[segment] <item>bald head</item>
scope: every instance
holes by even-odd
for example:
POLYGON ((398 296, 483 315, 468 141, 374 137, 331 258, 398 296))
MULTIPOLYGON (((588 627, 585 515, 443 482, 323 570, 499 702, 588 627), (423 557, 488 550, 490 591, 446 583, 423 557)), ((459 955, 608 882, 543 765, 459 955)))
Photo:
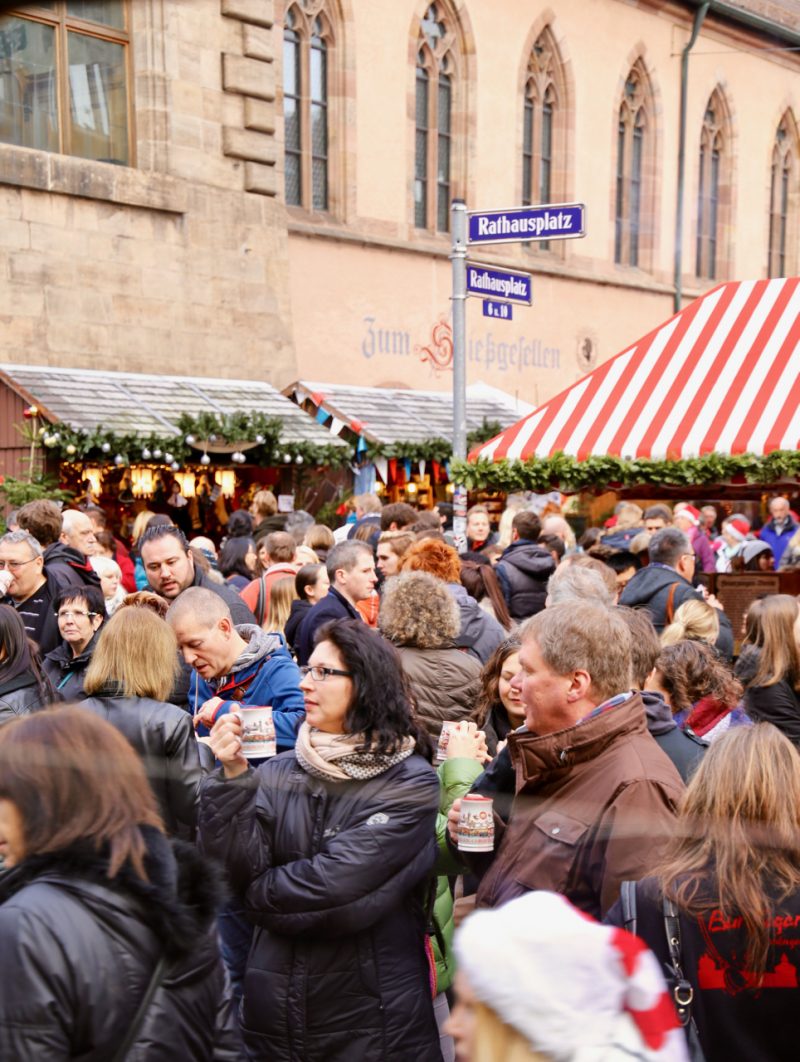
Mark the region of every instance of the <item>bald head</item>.
POLYGON ((78 510, 67 510, 63 513, 60 540, 65 544, 87 556, 93 555, 96 550, 97 542, 92 522, 86 513, 78 510))
POLYGON ((224 600, 211 590, 200 587, 190 587, 181 593, 170 606, 166 618, 173 630, 180 650, 186 663, 194 669, 206 681, 229 674, 247 644, 237 631, 232 619, 230 610, 224 600))

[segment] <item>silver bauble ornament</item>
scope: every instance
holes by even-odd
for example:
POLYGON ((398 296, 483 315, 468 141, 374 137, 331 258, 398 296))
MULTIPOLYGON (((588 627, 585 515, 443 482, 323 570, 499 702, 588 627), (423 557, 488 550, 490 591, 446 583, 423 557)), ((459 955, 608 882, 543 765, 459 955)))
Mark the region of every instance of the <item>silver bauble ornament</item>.
POLYGON ((210 465, 211 459, 208 454, 204 453, 200 458, 200 464, 204 466, 210 465))

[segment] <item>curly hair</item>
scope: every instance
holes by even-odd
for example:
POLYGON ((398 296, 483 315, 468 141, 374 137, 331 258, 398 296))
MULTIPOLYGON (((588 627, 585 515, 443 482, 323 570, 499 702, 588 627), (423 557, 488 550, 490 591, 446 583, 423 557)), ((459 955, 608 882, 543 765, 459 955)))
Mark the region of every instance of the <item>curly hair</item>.
POLYGON ((457 603, 445 586, 434 576, 422 571, 407 571, 387 580, 380 607, 379 626, 384 636, 397 645, 412 645, 417 647, 434 649, 451 645, 460 631, 460 612, 457 603))
POLYGON ((672 645, 663 647, 655 666, 660 685, 669 698, 673 714, 689 710, 701 699, 709 696, 732 709, 742 697, 742 686, 711 646, 704 642, 685 640, 672 645))
POLYGON ((459 583, 460 579, 461 564, 456 549, 443 541, 428 538, 418 541, 408 549, 401 563, 401 571, 424 571, 445 582, 459 583))

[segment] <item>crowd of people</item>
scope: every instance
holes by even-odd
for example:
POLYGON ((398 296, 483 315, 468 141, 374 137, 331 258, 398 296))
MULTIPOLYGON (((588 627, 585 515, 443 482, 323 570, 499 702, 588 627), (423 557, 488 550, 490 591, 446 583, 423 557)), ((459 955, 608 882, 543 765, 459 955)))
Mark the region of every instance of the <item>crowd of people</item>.
POLYGON ((791 1020, 800 944, 800 607, 795 596, 769 592, 752 600, 740 631, 706 587, 705 574, 790 568, 800 562, 800 532, 789 498, 773 497, 763 527, 712 506, 621 504, 605 525, 576 534, 562 512, 536 512, 531 498, 508 505, 496 529, 482 504, 468 511, 466 544, 454 539, 450 506, 423 511, 366 494, 354 499, 351 518, 332 531, 305 513, 281 514, 270 490, 257 490, 249 507, 231 514, 223 541, 187 537, 169 513, 140 512, 126 537, 111 512, 34 500, 8 516, 0 557, 0 1059, 320 1062, 503 1062, 619 1060, 793 1060, 791 1020), (489 806, 479 844, 464 842, 465 815, 489 806))

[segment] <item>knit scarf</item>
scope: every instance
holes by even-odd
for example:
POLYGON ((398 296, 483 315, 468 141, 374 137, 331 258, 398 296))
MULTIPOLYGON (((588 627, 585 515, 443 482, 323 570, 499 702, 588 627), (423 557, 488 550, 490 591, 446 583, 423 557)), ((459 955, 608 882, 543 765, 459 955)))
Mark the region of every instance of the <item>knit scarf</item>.
POLYGON ((295 745, 295 755, 300 766, 308 773, 327 781, 338 782, 352 780, 365 780, 375 777, 412 755, 415 747, 415 740, 410 735, 403 739, 399 749, 393 753, 380 753, 359 748, 365 742, 362 734, 329 734, 311 727, 305 721, 301 726, 295 745))

